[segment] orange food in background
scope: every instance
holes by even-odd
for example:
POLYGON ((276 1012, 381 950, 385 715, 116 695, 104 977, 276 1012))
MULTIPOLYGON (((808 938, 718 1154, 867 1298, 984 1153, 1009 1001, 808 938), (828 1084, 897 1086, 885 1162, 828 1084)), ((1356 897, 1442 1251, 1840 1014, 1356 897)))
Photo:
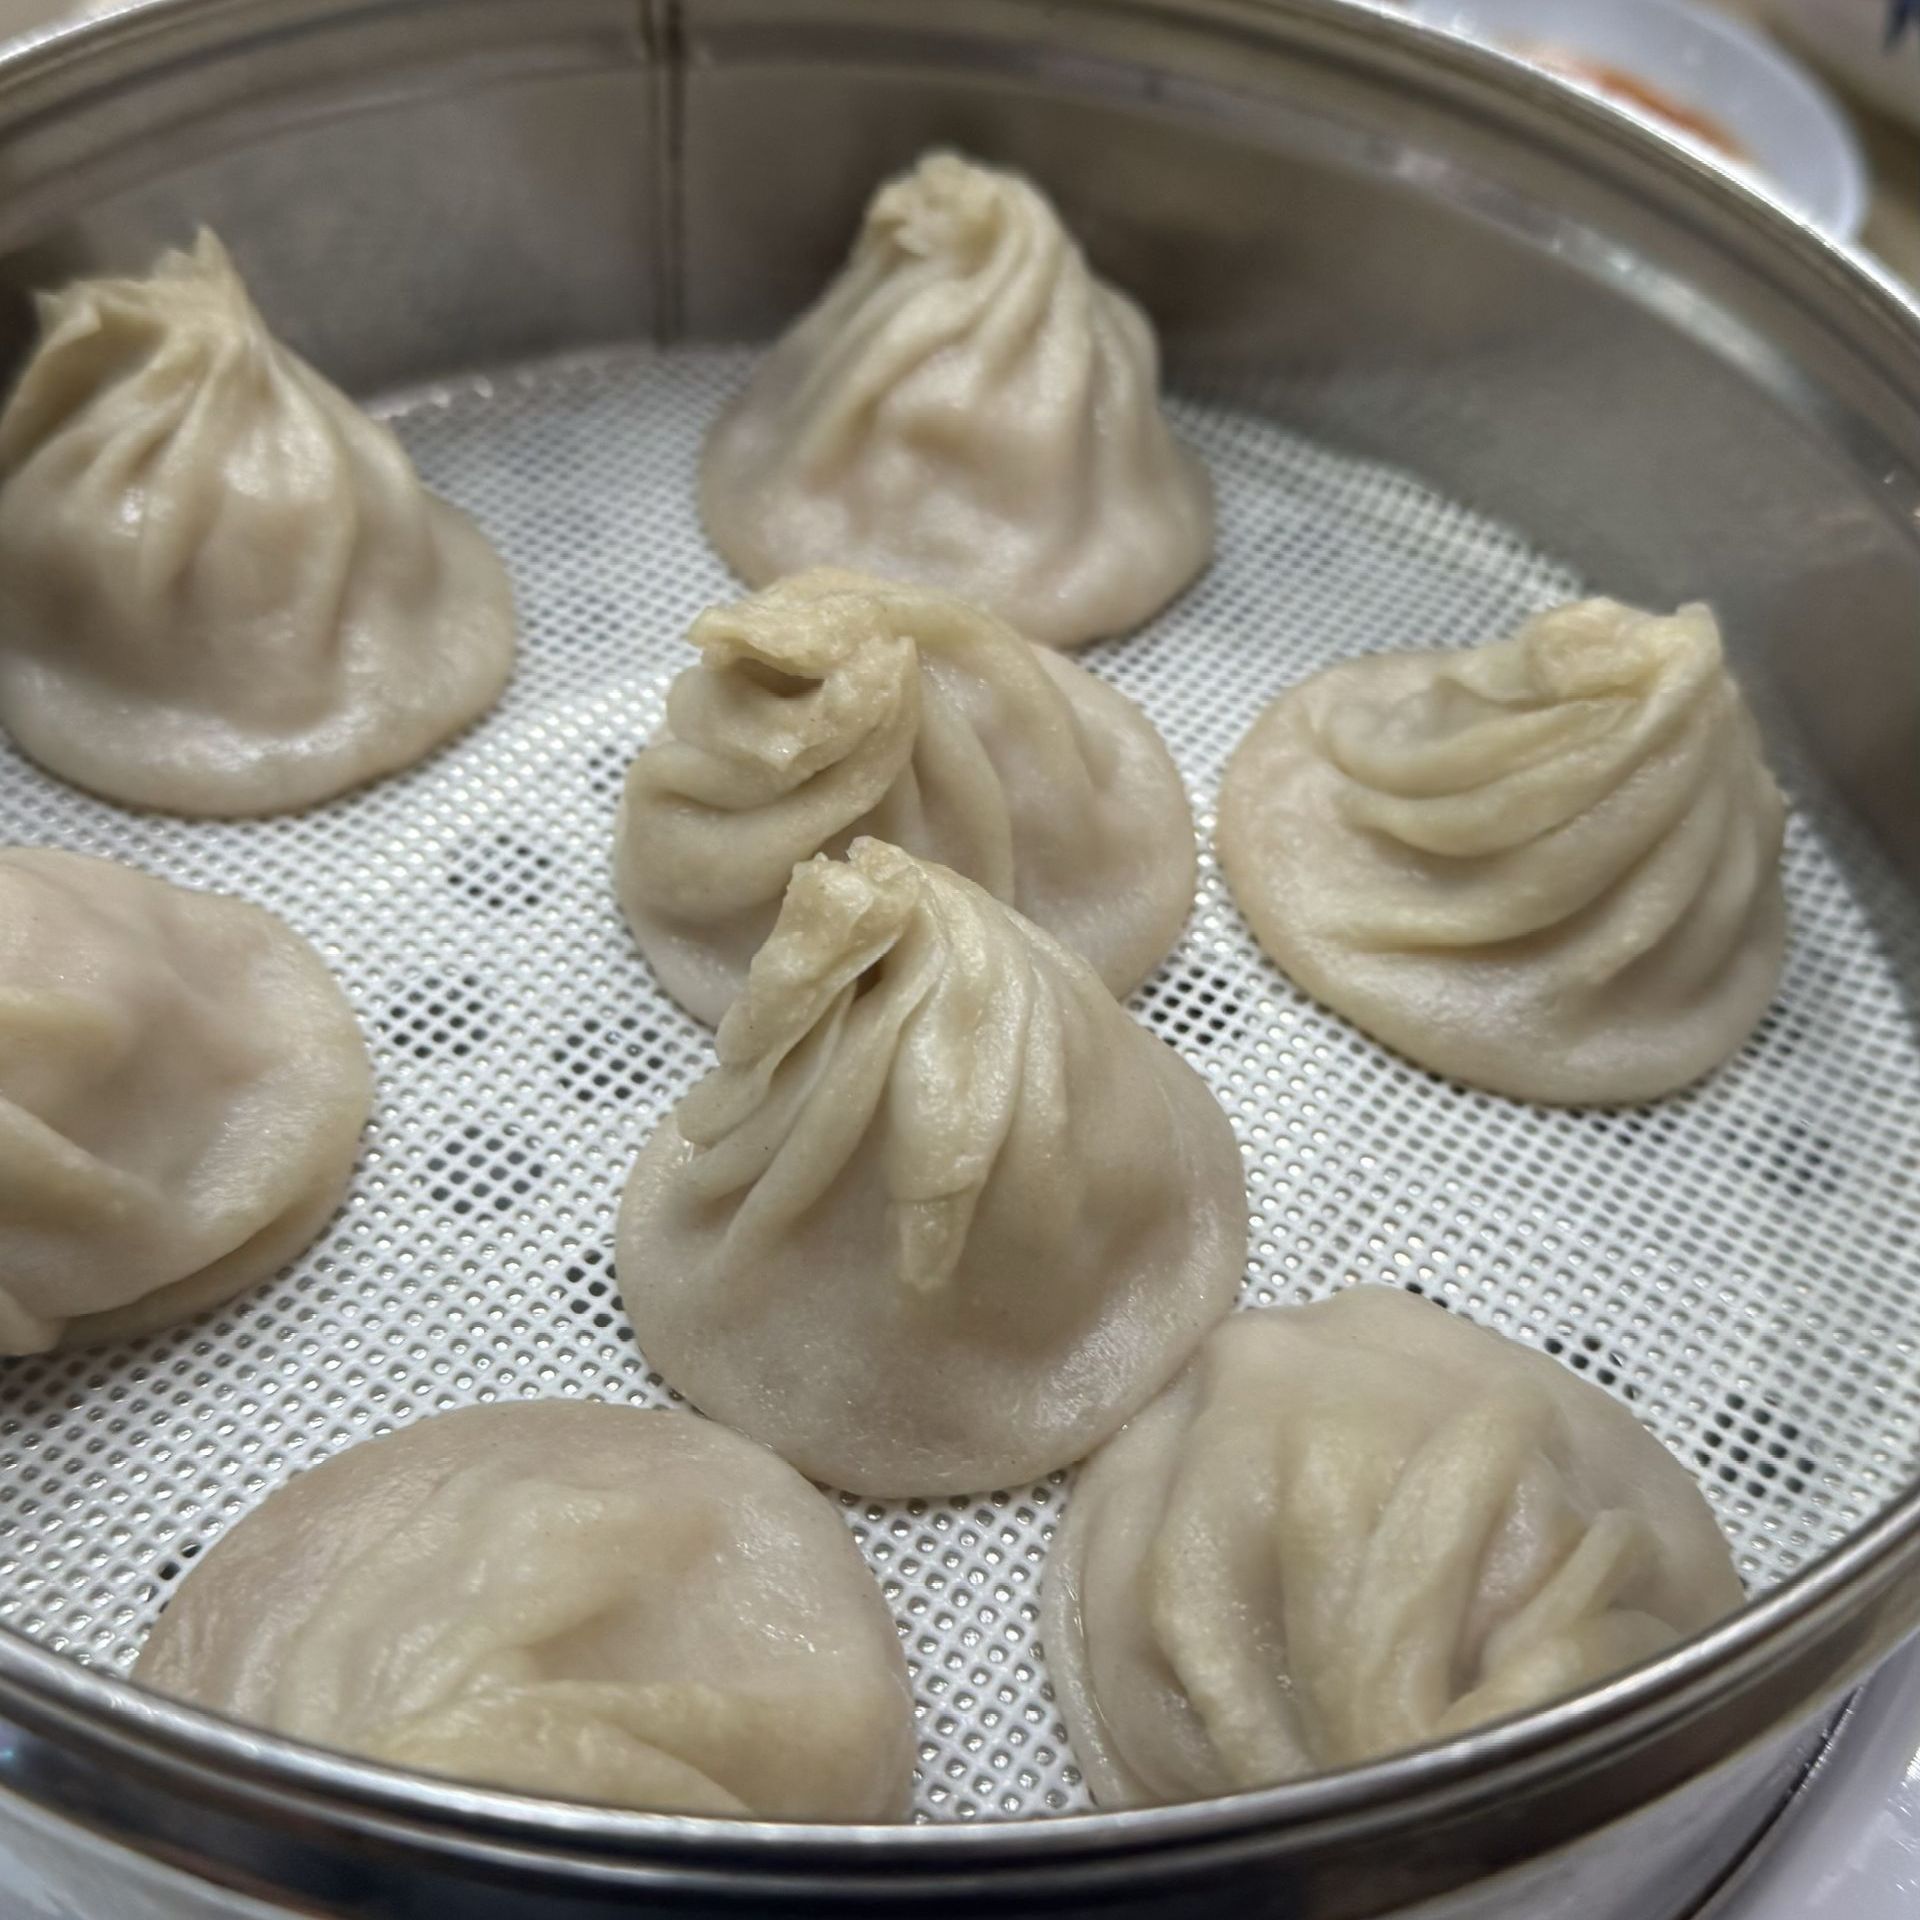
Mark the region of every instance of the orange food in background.
POLYGON ((1751 157, 1725 128, 1706 114, 1685 104, 1622 68, 1548 44, 1528 42, 1512 44, 1511 50, 1548 70, 1573 78, 1667 123, 1738 162, 1748 162, 1751 157))

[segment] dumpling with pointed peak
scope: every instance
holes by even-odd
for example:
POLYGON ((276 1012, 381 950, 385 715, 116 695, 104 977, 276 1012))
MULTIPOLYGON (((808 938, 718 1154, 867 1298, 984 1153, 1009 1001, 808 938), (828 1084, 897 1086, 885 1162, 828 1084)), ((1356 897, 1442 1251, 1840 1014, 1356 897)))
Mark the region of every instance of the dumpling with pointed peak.
POLYGON ((190 253, 166 252, 148 277, 83 281, 41 299, 42 338, 0 420, 0 725, 47 770, 111 799, 191 815, 249 815, 303 807, 410 764, 488 709, 507 682, 516 643, 512 591, 502 562, 470 519, 426 490, 397 440, 270 334, 219 240, 204 230, 190 253))
POLYGON ((1249 1215, 1233 1128, 1199 1074, 1121 1009, 1086 963, 968 881, 875 840, 859 840, 843 863, 821 856, 796 868, 779 919, 717 1035, 718 1067, 661 1122, 633 1169, 616 1230, 618 1280, 646 1359, 701 1409, 770 1446, 812 1477, 858 1493, 931 1495, 1019 1484, 1079 1457, 1148 1399, 1232 1303, 1242 1277, 1249 1215))
POLYGON ((1041 1622, 1048 1664, 1079 1764, 1099 1805, 1112 1808, 1212 1797, 1367 1761, 1552 1701, 1653 1656, 1733 1611, 1744 1597, 1730 1551, 1693 1477, 1624 1406, 1545 1355, 1391 1287, 1358 1285, 1320 1304, 1237 1314, 1214 1332, 1181 1375, 1081 1470, 1047 1569, 1041 1622))
POLYGON ((1718 1066, 1743 1043, 1773 996, 1783 961, 1786 919, 1780 869, 1785 806, 1763 760, 1757 726, 1725 663, 1718 625, 1703 605, 1664 617, 1596 598, 1542 612, 1509 637, 1471 649, 1368 656, 1345 662, 1288 691, 1263 713, 1232 757, 1222 788, 1217 850, 1234 895, 1266 952, 1306 991, 1421 1066, 1514 1098, 1572 1104, 1635 1102, 1673 1091, 1718 1066))
POLYGON ((667 727, 630 767, 614 845, 615 887, 632 930, 671 994, 698 1017, 715 1024, 743 986, 751 956, 770 932, 794 864, 868 833, 969 877, 1087 958, 1115 995, 1125 996, 1166 956, 1195 896, 1196 859, 1191 814, 1177 769, 1150 721, 1125 696, 1065 658, 1034 647, 994 617, 937 591, 819 568, 702 615, 689 635, 703 657, 678 677, 669 693, 667 727))
POLYGON ((719 553, 751 587, 815 564, 837 564, 939 587, 989 609, 1039 644, 1065 647, 1134 629, 1172 599, 1208 562, 1214 539, 1211 490, 1200 463, 1176 442, 1160 406, 1158 349, 1149 321, 1127 297, 1097 279, 1046 197, 1027 179, 937 151, 874 196, 850 261, 819 302, 779 341, 709 437, 701 475, 702 516, 719 553))

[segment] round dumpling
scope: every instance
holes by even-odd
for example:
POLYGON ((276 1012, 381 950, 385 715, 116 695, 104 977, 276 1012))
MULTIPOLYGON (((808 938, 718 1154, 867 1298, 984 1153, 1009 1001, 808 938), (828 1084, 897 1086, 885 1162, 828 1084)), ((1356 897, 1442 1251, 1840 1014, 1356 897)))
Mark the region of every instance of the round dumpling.
POLYGON ((887 1608, 836 1508, 766 1450, 697 1416, 584 1401, 495 1404, 441 1415, 355 1447, 294 1479, 238 1523, 188 1575, 148 1640, 133 1674, 142 1684, 273 1732, 398 1766, 548 1797, 672 1812, 818 1821, 880 1821, 904 1815, 911 1793, 916 1738, 906 1664, 887 1608))
POLYGON ((1062 657, 1035 648, 992 616, 937 592, 821 568, 702 616, 690 634, 704 657, 673 683, 666 731, 630 768, 616 836, 615 885, 630 926, 670 993, 698 1017, 715 1024, 743 986, 750 957, 772 929, 792 866, 819 851, 838 853, 863 832, 950 867, 1007 902, 1089 960, 1115 995, 1129 994, 1167 954, 1193 902, 1196 862, 1191 813, 1175 766, 1150 721, 1123 695, 1062 657))
POLYGON ((425 490, 397 440, 270 335, 217 239, 204 231, 191 253, 167 252, 148 278, 85 281, 41 300, 43 336, 0 422, 0 722, 25 752, 57 775, 116 800, 194 815, 256 814, 306 805, 412 763, 493 704, 508 679, 516 640, 511 589, 501 561, 468 517, 425 490))
POLYGON ((1083 1468, 1049 1560, 1042 1623, 1049 1670, 1083 1773, 1101 1806, 1122 1807, 1216 1796, 1362 1762, 1560 1698, 1654 1655, 1735 1610, 1743 1594, 1728 1548, 1693 1478, 1625 1408, 1551 1359, 1389 1287, 1361 1286, 1314 1306, 1237 1314, 1218 1329, 1178 1379, 1083 1468))
POLYGON ((1199 1075, 1120 1008, 1084 962, 970 882, 874 840, 859 840, 844 863, 821 856, 795 869, 778 922, 717 1034, 718 1067, 660 1125, 635 1165, 618 1223, 618 1280, 647 1360, 700 1407, 770 1445, 813 1478, 865 1494, 938 1494, 1019 1484, 1079 1457, 1156 1391, 1233 1301, 1242 1276, 1249 1215, 1232 1127, 1199 1075))
POLYGON ((1668 618, 1593 599, 1539 614, 1508 638, 1472 649, 1360 657, 1288 691, 1261 716, 1233 756, 1222 788, 1217 849, 1230 886, 1266 952, 1307 992, 1423 1067, 1516 1098, 1571 1104, 1635 1102, 1674 1091, 1726 1060, 1755 1027, 1778 985, 1787 928, 1780 872, 1784 808, 1709 610, 1696 604, 1668 618))
POLYGON ((1211 490, 1200 463, 1176 442, 1160 408, 1158 350, 1149 322, 1128 298, 1097 280, 1046 198, 1024 178, 935 152, 873 198, 850 262, 818 303, 779 341, 709 436, 700 477, 703 520, 719 553, 751 587, 816 564, 838 564, 939 587, 992 611, 1034 642, 1061 647, 1131 630, 1160 609, 1205 566, 1214 544, 1211 490))
POLYGON ((0 1355, 147 1332, 226 1300, 285 1265, 317 1236, 344 1196, 372 1099, 369 1061, 354 1014, 317 954, 270 912, 231 898, 187 890, 112 862, 59 852, 0 848, 0 1355))

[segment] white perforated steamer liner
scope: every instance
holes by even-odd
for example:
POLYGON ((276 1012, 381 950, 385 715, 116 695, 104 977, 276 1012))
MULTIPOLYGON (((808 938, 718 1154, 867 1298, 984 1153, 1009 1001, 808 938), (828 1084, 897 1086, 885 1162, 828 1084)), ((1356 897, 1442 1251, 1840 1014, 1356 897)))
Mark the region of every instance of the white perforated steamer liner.
MULTIPOLYGON (((509 698, 487 722, 412 774, 302 816, 257 823, 179 823, 95 802, 0 753, 0 836, 127 858, 182 882, 239 891, 278 910, 328 956, 362 1016, 380 1079, 376 1115, 349 1201, 321 1243, 283 1276, 208 1319, 132 1345, 0 1365, 0 1620, 86 1662, 121 1671, 191 1557, 291 1472, 387 1427, 478 1400, 572 1394, 666 1404, 633 1344, 610 1272, 613 1214, 636 1146, 709 1061, 709 1037, 660 994, 614 909, 606 865, 623 769, 656 724, 694 613, 737 592, 698 531, 692 486, 702 430, 749 362, 735 351, 623 352, 405 397, 390 410, 429 480, 476 513, 504 548, 521 596, 525 649, 509 698)), ((1257 953, 1207 854, 1186 939, 1134 1004, 1215 1086, 1241 1136, 1254 1218, 1248 1302, 1309 1299, 1353 1277, 1411 1286, 1560 1357, 1624 1398, 1702 1478, 1755 1591, 1779 1581, 1887 1505, 1920 1465, 1920 1397, 1913 1394, 1920 1243, 1920 911, 1776 740, 1776 767, 1794 803, 1787 850, 1793 941, 1777 1006, 1740 1056, 1704 1086, 1647 1110, 1605 1114, 1531 1110, 1430 1079, 1307 1002, 1257 953)), ((1204 841, 1221 767, 1260 703, 1319 664, 1360 649, 1471 643, 1575 589, 1571 576, 1506 533, 1393 472, 1335 456, 1248 415, 1177 405, 1218 486, 1221 552, 1202 584, 1143 634, 1077 655, 1142 702, 1189 779, 1204 841)), ((1076 1810, 1087 1802, 1050 1697, 1035 1621, 1047 1539, 1071 1476, 1034 1488, 925 1502, 844 1502, 901 1626, 921 1705, 921 1814, 964 1819, 1076 1810)))

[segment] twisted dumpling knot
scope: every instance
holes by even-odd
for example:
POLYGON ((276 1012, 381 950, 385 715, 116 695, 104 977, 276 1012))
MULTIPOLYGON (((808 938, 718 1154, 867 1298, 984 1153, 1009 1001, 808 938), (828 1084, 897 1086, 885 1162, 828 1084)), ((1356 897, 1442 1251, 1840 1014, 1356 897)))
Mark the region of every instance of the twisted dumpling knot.
POLYGON ((201 380, 217 374, 257 383, 267 376, 275 343, 217 235, 202 227, 191 249, 164 251, 148 277, 85 281, 34 296, 41 332, 39 376, 0 419, 0 470, 10 471, 24 461, 73 407, 113 379, 132 379, 157 390, 178 379, 201 380))
MULTIPOLYGON (((972 1212, 1012 1123, 1035 1012, 1035 974, 1019 942, 997 941, 964 895, 951 895, 932 870, 882 842, 861 838, 842 863, 820 856, 796 869, 775 930, 754 960, 745 993, 723 1020, 717 1036, 718 1070, 681 1103, 676 1124, 697 1153, 689 1170, 689 1186, 716 1199, 765 1174, 794 1137, 791 1131, 775 1146, 767 1121, 775 1115, 792 1129, 829 1107, 859 1113, 871 1101, 888 1130, 882 1168, 894 1247, 887 1267, 899 1285, 926 1293, 950 1281, 963 1253, 972 1212), (858 1002, 860 1022, 884 1033, 894 1052, 882 1092, 862 1073, 851 1082, 794 1055, 812 1035, 845 1036, 858 1002), (772 1081, 788 1064, 807 1089, 803 1105, 770 1099, 772 1081)), ((788 1214, 747 1203, 728 1230, 735 1258, 752 1258, 755 1233, 774 1241, 788 1214)), ((846 1162, 819 1155, 807 1178, 810 1191, 841 1172, 846 1162)), ((1036 1099, 1051 1091, 1043 1082, 1029 1090, 1036 1099)))
POLYGON ((1662 677, 1699 686, 1723 665, 1723 649, 1717 625, 1705 605, 1691 602, 1669 618, 1642 612, 1606 598, 1595 598, 1544 611, 1523 624, 1512 643, 1526 660, 1544 695, 1556 701, 1643 693, 1662 677))
POLYGON ((1016 176, 972 165, 954 152, 938 151, 924 156, 910 175, 888 183, 876 195, 867 216, 863 240, 889 243, 907 254, 927 258, 948 255, 966 266, 975 266, 1018 219, 1051 224, 1050 212, 1037 193, 1016 176))
POLYGON ((666 735, 631 769, 625 802, 629 810, 649 810, 646 851, 630 869, 634 896, 684 916, 734 908, 777 893, 792 863, 876 806, 912 754, 920 718, 920 680, 914 639, 869 595, 831 590, 835 577, 823 572, 802 576, 760 596, 701 614, 690 634, 703 662, 678 676, 668 694, 666 735), (710 825, 728 833, 725 858, 716 860, 710 825))
POLYGON ((888 591, 884 584, 845 570, 821 567, 795 575, 763 593, 701 613, 688 634, 709 666, 722 671, 738 663, 754 662, 768 670, 767 689, 775 694, 799 690, 786 685, 781 676, 817 683, 878 656, 891 662, 910 663, 913 649, 912 619, 902 609, 920 599, 909 587, 888 591))

